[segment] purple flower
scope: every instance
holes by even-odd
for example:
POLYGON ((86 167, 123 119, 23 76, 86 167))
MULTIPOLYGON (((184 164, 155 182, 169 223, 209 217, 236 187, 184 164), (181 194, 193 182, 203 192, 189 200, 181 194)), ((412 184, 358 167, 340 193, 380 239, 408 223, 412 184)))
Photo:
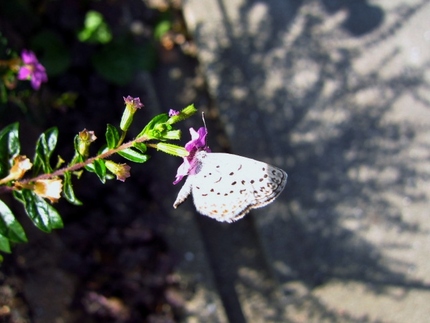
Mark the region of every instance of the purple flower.
POLYGON ((185 145, 185 149, 189 152, 189 156, 183 157, 183 163, 179 167, 176 176, 176 180, 172 183, 175 185, 181 181, 183 177, 194 173, 197 165, 195 158, 195 154, 199 151, 203 150, 209 152, 211 151, 206 145, 207 128, 201 127, 196 131, 192 128, 190 128, 191 140, 185 145))
POLYGON ((202 127, 200 128, 199 128, 197 132, 192 128, 190 128, 191 140, 185 145, 185 149, 191 153, 192 152, 196 152, 199 150, 207 148, 206 145, 206 140, 207 132, 206 128, 202 127))
POLYGON ((32 87, 37 91, 40 87, 42 82, 47 82, 48 79, 45 68, 42 64, 40 64, 37 58, 33 52, 27 50, 23 50, 21 56, 24 65, 20 67, 20 69, 17 76, 19 80, 30 80, 32 87))
POLYGON ((128 165, 124 163, 123 164, 119 164, 109 160, 106 160, 105 163, 106 167, 114 174, 117 176, 117 180, 124 182, 129 176, 130 178, 130 171, 131 167, 128 165))
POLYGON ((134 98, 130 96, 126 96, 128 97, 123 97, 125 105, 125 109, 121 118, 120 126, 121 130, 126 131, 128 130, 133 120, 133 117, 137 110, 138 109, 139 109, 144 106, 143 105, 140 101, 139 97, 134 98))
POLYGON ((180 112, 172 109, 170 109, 168 115, 169 117, 176 116, 180 114, 180 112))
POLYGON ((131 109, 135 110, 139 109, 144 106, 143 105, 140 101, 140 98, 138 97, 134 98, 129 95, 130 96, 124 97, 123 97, 125 104, 131 108, 131 109))

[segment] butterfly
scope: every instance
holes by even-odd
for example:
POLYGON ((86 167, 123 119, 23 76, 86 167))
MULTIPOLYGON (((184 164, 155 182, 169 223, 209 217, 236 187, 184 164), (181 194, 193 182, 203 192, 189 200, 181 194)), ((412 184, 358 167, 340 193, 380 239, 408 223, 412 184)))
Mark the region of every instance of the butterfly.
POLYGON ((209 152, 203 149, 198 149, 193 157, 193 171, 190 172, 173 205, 175 209, 181 204, 192 194, 195 206, 198 212, 221 222, 233 222, 242 218, 252 209, 263 207, 276 199, 283 190, 287 182, 287 175, 283 170, 265 163, 233 154, 209 152))

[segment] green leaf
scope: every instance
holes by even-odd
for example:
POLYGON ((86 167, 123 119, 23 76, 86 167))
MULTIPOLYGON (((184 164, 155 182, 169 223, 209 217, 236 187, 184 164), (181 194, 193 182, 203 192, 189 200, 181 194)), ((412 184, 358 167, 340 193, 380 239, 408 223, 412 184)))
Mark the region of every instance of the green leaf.
POLYGON ((137 151, 130 148, 128 148, 118 152, 118 154, 125 158, 125 159, 138 163, 142 163, 146 162, 149 158, 149 156, 141 153, 137 151))
POLYGON ((41 170, 45 173, 52 173, 52 168, 50 164, 50 158, 56 146, 58 137, 58 129, 55 127, 49 129, 42 134, 40 136, 36 144, 36 148, 34 160, 33 169, 34 174, 38 174, 41 170))
POLYGON ((12 212, 4 202, 0 200, 0 234, 13 242, 19 243, 20 242, 27 242, 27 238, 23 228, 17 220, 12 212))
POLYGON ((75 151, 75 154, 80 156, 79 151, 79 145, 80 141, 79 134, 75 135, 73 142, 75 151))
POLYGON ((86 170, 92 173, 95 173, 95 168, 93 164, 89 164, 85 166, 84 165, 85 170, 86 170))
POLYGON ((113 149, 116 148, 120 138, 120 136, 117 129, 113 126, 113 125, 109 124, 107 126, 106 134, 105 134, 107 145, 109 149, 113 149))
POLYGON ((91 10, 87 12, 84 23, 84 27, 82 29, 78 34, 78 39, 82 42, 97 43, 104 44, 110 42, 112 38, 112 33, 110 30, 109 26, 105 20, 102 14, 96 11, 91 10))
POLYGON ((137 137, 138 138, 145 136, 149 138, 147 139, 157 139, 157 137, 152 137, 153 134, 152 131, 157 125, 167 122, 167 121, 169 118, 168 114, 167 113, 163 113, 156 116, 150 121, 140 133, 137 137))
MULTIPOLYGON (((11 253, 11 251, 9 239, 0 234, 0 251, 8 253, 11 253)), ((3 259, 4 258, 0 256, 1 257, 0 260, 1 262, 3 259)))
POLYGON ((147 146, 143 143, 135 142, 134 144, 133 142, 133 147, 137 149, 142 153, 145 153, 147 150, 147 146))
POLYGON ((25 211, 37 228, 45 232, 50 232, 54 229, 58 229, 63 227, 63 223, 61 218, 56 209, 49 204, 49 203, 39 196, 32 191, 25 189, 21 191, 14 191, 13 193, 16 198, 24 204, 25 211))
POLYGON ((168 32, 172 29, 172 24, 171 19, 165 19, 157 23, 154 29, 154 36, 156 40, 161 41, 162 37, 168 32))
POLYGON ((72 173, 70 172, 65 172, 64 175, 63 192, 63 196, 71 203, 75 205, 82 205, 82 202, 76 197, 73 189, 72 178, 72 173))
POLYGON ((7 126, 0 131, 0 178, 6 177, 8 173, 11 166, 12 158, 20 154, 19 131, 18 132, 19 125, 17 122, 7 126))
POLYGON ((106 168, 104 160, 100 159, 97 159, 93 161, 94 171, 101 181, 103 183, 107 182, 106 181, 106 168))

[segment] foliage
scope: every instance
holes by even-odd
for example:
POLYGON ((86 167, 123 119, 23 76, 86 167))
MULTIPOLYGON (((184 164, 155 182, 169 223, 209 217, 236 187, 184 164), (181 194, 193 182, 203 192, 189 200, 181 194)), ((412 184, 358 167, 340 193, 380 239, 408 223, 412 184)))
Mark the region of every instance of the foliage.
POLYGON ((83 42, 97 43, 104 44, 110 42, 112 39, 112 34, 109 27, 102 14, 93 10, 87 12, 84 23, 84 27, 82 29, 78 34, 78 39, 83 42))
MULTIPOLYGON (((52 204, 58 201, 62 195, 68 202, 77 205, 83 204, 77 198, 73 189, 72 179, 78 179, 82 170, 95 173, 102 183, 114 178, 123 181, 130 176, 129 170, 131 166, 114 162, 109 158, 116 154, 131 162, 138 163, 146 163, 149 159, 148 148, 154 148, 175 156, 184 157, 189 153, 182 147, 165 142, 169 140, 176 140, 180 138, 180 131, 174 128, 174 124, 191 116, 196 112, 194 106, 190 105, 177 114, 171 116, 167 113, 159 114, 152 119, 133 140, 123 143, 127 129, 119 129, 111 124, 107 125, 105 135, 105 144, 93 158, 88 156, 89 147, 96 139, 94 132, 85 129, 75 136, 73 147, 75 154, 71 161, 64 167, 60 166, 65 162, 59 157, 59 161, 54 167, 51 158, 56 147, 59 133, 57 128, 50 128, 40 135, 34 149, 35 153, 32 160, 20 154, 21 150, 19 134, 19 124, 15 123, 8 125, 0 131, 0 194, 12 193, 13 198, 22 204, 26 213, 36 227, 45 232, 49 232, 63 227, 61 216, 52 204), (33 175, 25 177, 31 168, 33 175)), ((26 234, 12 211, 4 201, 0 200, 0 251, 10 253, 13 244, 27 241, 26 234)), ((124 113, 130 119, 126 124, 130 124, 134 113, 130 114, 130 109, 135 112, 141 107, 140 99, 128 97, 124 98, 126 105, 124 113)))
MULTIPOLYGON (((94 132, 84 129, 76 135, 72 144, 74 155, 68 163, 59 156, 53 161, 59 135, 58 127, 49 128, 38 137, 34 149, 34 154, 31 158, 21 153, 20 126, 18 122, 13 122, 0 130, 0 252, 10 253, 14 244, 26 242, 27 238, 23 228, 17 219, 10 204, 14 199, 20 203, 28 217, 38 229, 47 232, 64 227, 62 218, 53 205, 62 197, 74 205, 82 205, 74 190, 73 183, 85 171, 95 174, 103 184, 115 178, 124 182, 130 175, 130 162, 143 164, 151 158, 147 148, 153 148, 175 156, 186 157, 189 151, 168 141, 180 139, 180 131, 173 126, 194 114, 197 110, 191 105, 179 112, 172 110, 154 117, 133 140, 125 142, 130 125, 137 110, 143 106, 139 98, 125 97, 125 109, 118 126, 107 124, 104 135, 105 143, 92 158, 88 149, 97 138, 94 132), (110 160, 116 154, 127 163, 120 163, 110 160)), ((160 14, 161 19, 156 19, 150 33, 143 36, 132 32, 124 26, 113 30, 103 13, 87 8, 79 27, 70 28, 66 23, 62 29, 49 24, 44 24, 44 19, 48 17, 46 7, 61 8, 59 2, 50 2, 39 8, 38 15, 32 12, 34 4, 26 0, 17 2, 11 1, 0 4, 2 15, 6 14, 16 32, 21 35, 32 50, 22 49, 21 54, 10 48, 7 39, 0 32, 0 108, 2 112, 11 107, 19 107, 28 121, 33 122, 44 119, 44 115, 34 109, 44 109, 43 105, 62 109, 74 106, 79 94, 75 92, 53 93, 49 90, 39 91, 50 78, 59 78, 74 66, 73 50, 84 48, 84 57, 91 62, 92 72, 96 71, 102 78, 115 85, 124 86, 131 82, 137 71, 153 69, 157 60, 156 49, 159 42, 163 47, 173 28, 169 11, 160 14), (20 21, 27 22, 24 26, 20 21)))

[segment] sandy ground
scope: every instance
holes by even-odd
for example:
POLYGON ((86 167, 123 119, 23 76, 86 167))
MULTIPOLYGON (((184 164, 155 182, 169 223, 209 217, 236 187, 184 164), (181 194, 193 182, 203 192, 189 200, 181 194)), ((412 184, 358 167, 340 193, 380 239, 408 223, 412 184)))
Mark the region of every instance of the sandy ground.
MULTIPOLYGON (((428 217, 430 120, 430 96, 429 92, 430 32, 427 21, 430 7, 427 1, 378 1, 296 1, 274 0, 260 2, 246 1, 187 0, 185 4, 185 17, 198 45, 198 55, 210 92, 231 145, 231 152, 271 163, 288 171, 289 179, 286 190, 275 203, 228 227, 205 218, 197 220, 208 256, 208 261, 225 310, 215 321, 227 319, 233 322, 426 322, 430 313, 430 266, 428 260, 430 245, 428 217)), ((197 275, 192 266, 184 265, 184 275, 197 275)), ((208 294, 214 288, 208 283, 208 294)))

